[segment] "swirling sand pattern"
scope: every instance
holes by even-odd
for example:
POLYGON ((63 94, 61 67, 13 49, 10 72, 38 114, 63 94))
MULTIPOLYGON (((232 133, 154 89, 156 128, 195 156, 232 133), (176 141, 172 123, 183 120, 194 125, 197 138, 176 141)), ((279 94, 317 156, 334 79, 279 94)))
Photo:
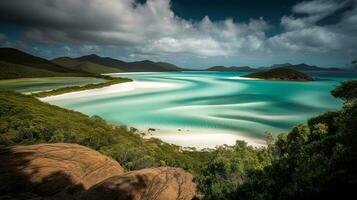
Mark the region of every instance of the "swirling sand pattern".
MULTIPOLYGON (((286 131, 296 124, 305 122, 307 118, 322 112, 339 109, 341 102, 330 95, 329 91, 344 78, 330 78, 326 81, 302 82, 267 81, 250 79, 240 79, 239 76, 246 73, 192 72, 175 73, 146 73, 112 74, 112 76, 130 77, 147 88, 116 92, 115 87, 99 89, 95 92, 85 91, 88 95, 69 94, 64 98, 52 98, 45 101, 91 115, 98 115, 112 123, 123 124, 145 130, 152 128, 165 131, 150 132, 153 136, 165 139, 169 133, 175 133, 181 137, 188 137, 195 134, 206 133, 202 137, 212 134, 228 134, 246 138, 250 138, 263 145, 264 131, 270 131, 275 134, 286 131), (150 87, 149 84, 158 84, 158 87, 150 87), (110 92, 101 92, 105 90, 110 92)), ((187 144, 176 141, 172 137, 167 141, 185 146, 208 147, 221 144, 221 140, 213 141, 211 145, 200 144, 201 140, 187 144)))

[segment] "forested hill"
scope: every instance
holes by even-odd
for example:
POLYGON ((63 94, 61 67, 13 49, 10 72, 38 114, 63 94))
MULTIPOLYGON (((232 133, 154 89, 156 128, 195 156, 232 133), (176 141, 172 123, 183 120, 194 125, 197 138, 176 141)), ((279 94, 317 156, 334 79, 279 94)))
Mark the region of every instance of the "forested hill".
POLYGON ((184 69, 178 67, 172 64, 163 62, 155 62, 148 60, 139 61, 131 62, 127 62, 112 58, 108 57, 103 57, 93 54, 89 55, 76 58, 75 59, 77 60, 90 62, 101 65, 109 67, 118 69, 125 72, 156 72, 177 71, 183 71, 184 69))
POLYGON ((58 57, 60 58, 53 59, 52 62, 63 67, 74 70, 80 70, 88 73, 95 74, 99 74, 112 73, 123 72, 119 69, 102 65, 94 63, 87 61, 83 61, 68 57, 58 57))
POLYGON ((31 55, 16 49, 10 48, 0 48, 0 79, 16 78, 33 77, 39 77, 62 76, 81 76, 88 75, 87 73, 79 70, 65 68, 59 65, 53 63, 45 59, 31 55))
POLYGON ((102 57, 95 55, 82 56, 77 58, 61 57, 52 60, 52 61, 32 55, 16 49, 10 48, 0 48, 0 79, 18 78, 37 77, 69 76, 94 76, 99 74, 123 72, 156 72, 179 71, 185 70, 172 64, 163 62, 155 62, 147 60, 131 62, 126 62, 107 57, 102 57))

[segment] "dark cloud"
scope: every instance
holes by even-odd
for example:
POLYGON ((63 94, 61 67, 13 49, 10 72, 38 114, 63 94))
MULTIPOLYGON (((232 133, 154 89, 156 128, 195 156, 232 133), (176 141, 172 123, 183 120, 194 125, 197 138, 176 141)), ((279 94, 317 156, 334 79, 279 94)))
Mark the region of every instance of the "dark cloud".
POLYGON ((317 55, 333 53, 343 58, 343 53, 349 54, 344 57, 351 57, 356 55, 357 43, 357 13, 357 0, 322 0, 304 1, 292 6, 290 15, 281 16, 281 26, 283 31, 272 36, 266 36, 269 29, 275 25, 270 24, 263 18, 251 19, 244 22, 236 22, 229 18, 218 21, 213 21, 207 16, 198 21, 185 20, 175 15, 173 11, 169 0, 149 0, 138 3, 134 0, 25 0, 0 0, 0 17, 1 21, 20 25, 24 27, 22 42, 33 43, 55 47, 57 52, 73 53, 76 48, 76 53, 97 52, 106 52, 110 54, 109 50, 116 52, 118 56, 128 56, 133 58, 154 56, 159 59, 172 59, 176 57, 202 59, 206 59, 210 57, 233 61, 239 59, 243 62, 251 62, 254 58, 267 57, 283 58, 287 52, 292 53, 297 57, 305 55, 309 52, 317 55), (325 24, 320 22, 337 13, 341 15, 341 19, 325 24), (347 5, 349 9, 345 9, 347 5))

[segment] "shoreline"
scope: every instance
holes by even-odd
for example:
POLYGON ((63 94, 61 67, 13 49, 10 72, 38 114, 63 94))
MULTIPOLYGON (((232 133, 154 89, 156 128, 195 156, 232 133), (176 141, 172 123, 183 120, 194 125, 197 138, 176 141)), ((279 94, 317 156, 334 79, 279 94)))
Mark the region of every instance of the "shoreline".
POLYGON ((142 81, 138 81, 132 80, 134 81, 119 83, 99 88, 84 90, 65 93, 57 95, 51 95, 43 97, 38 97, 39 100, 49 103, 49 102, 54 101, 69 99, 82 98, 92 96, 96 96, 106 94, 110 94, 128 92, 145 90, 150 89, 156 89, 175 88, 179 86, 175 84, 165 83, 158 83, 142 81))
MULTIPOLYGON (((147 139, 152 138, 157 138, 165 142, 183 147, 184 148, 194 148, 201 150, 207 148, 213 149, 218 146, 225 145, 234 145, 238 139, 244 141, 249 145, 258 148, 267 146, 266 145, 265 141, 261 139, 247 136, 244 134, 231 131, 206 129, 207 128, 195 128, 169 127, 171 128, 163 127, 152 127, 153 131, 149 131, 150 128, 146 127, 133 127, 139 130, 140 133, 144 133, 143 138, 147 139)), ((125 93, 125 92, 142 91, 153 89, 171 89, 179 87, 180 85, 169 83, 139 81, 133 80, 134 81, 120 83, 99 88, 77 91, 65 93, 57 95, 53 95, 42 97, 37 97, 40 101, 48 103, 54 103, 57 101, 67 100, 90 97, 91 96, 99 96, 104 94, 125 93)))
POLYGON ((184 148, 195 148, 198 150, 209 149, 213 149, 217 147, 217 146, 228 145, 230 146, 235 144, 237 140, 245 141, 248 145, 257 148, 266 147, 266 140, 246 136, 237 132, 220 130, 214 130, 203 128, 156 128, 152 128, 138 128, 139 132, 144 133, 143 138, 147 139, 152 138, 158 138, 164 142, 180 146, 184 148))
POLYGON ((122 83, 130 82, 134 81, 132 80, 127 78, 113 77, 107 77, 105 76, 101 78, 108 81, 96 84, 89 84, 81 86, 73 86, 60 88, 48 91, 44 91, 31 94, 32 96, 40 98, 44 97, 53 96, 75 92, 77 92, 95 89, 100 89, 109 86, 122 83))

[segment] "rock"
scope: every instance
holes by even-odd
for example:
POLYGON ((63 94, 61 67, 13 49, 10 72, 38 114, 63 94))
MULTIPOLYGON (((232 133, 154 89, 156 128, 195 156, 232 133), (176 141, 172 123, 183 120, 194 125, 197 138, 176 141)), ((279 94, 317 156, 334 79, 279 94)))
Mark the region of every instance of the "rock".
POLYGON ((140 199, 171 200, 175 199, 190 200, 195 194, 195 185, 192 181, 192 175, 179 168, 172 168, 166 167, 145 169, 124 173, 122 168, 119 163, 91 149, 75 144, 44 144, 25 146, 20 146, 0 149, 0 194, 0 199, 49 199, 53 200, 72 199, 87 200, 98 199, 102 200, 111 199, 140 199))
POLYGON ((143 199, 150 200, 174 200, 178 199, 183 200, 191 200, 195 194, 195 185, 192 181, 192 175, 179 168, 159 167, 161 168, 152 168, 133 171, 109 178, 96 185, 89 189, 82 198, 84 200, 94 200, 98 199, 103 200, 115 200, 128 199, 139 200, 143 199))
POLYGON ((0 184, 0 194, 13 195, 18 195, 21 193, 27 193, 45 197, 61 193, 65 191, 78 190, 84 191, 94 185, 110 177, 123 173, 123 168, 115 161, 89 148, 74 144, 65 144, 60 143, 56 144, 44 144, 25 146, 20 146, 0 149, 0 184))

